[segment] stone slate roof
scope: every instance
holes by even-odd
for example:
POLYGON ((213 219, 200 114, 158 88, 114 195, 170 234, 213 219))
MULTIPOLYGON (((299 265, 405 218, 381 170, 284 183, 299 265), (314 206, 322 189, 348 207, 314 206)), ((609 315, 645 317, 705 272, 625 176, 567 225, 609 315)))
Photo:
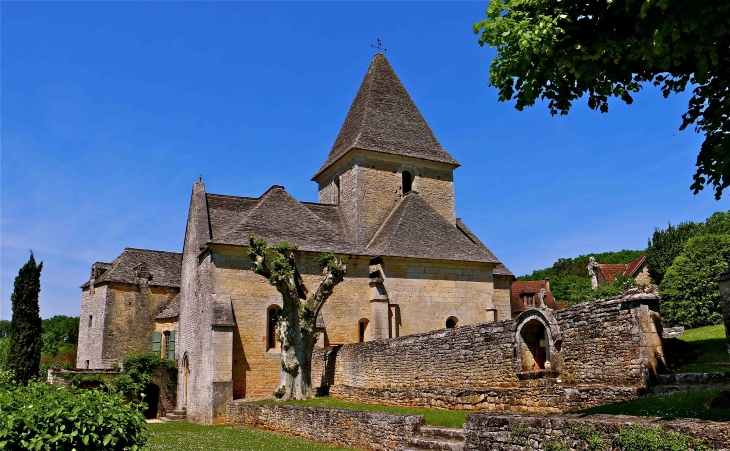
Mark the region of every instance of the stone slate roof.
POLYGON ((523 303, 520 295, 525 294, 530 294, 534 295, 535 304, 539 308, 539 301, 537 295, 541 289, 545 289, 546 291, 544 302, 547 307, 554 310, 567 308, 567 304, 555 300, 545 281, 543 280, 536 281, 519 281, 513 282, 511 287, 512 303, 512 312, 521 312, 529 309, 523 303))
MULTIPOLYGON (((331 212, 325 214, 322 209, 316 209, 325 219, 292 197, 281 186, 275 185, 258 199, 256 205, 236 217, 236 225, 230 228, 228 233, 218 234, 214 229, 212 243, 248 246, 247 236, 249 232, 264 238, 272 245, 285 241, 298 245, 301 251, 332 252, 346 254, 358 254, 359 248, 349 242, 343 224, 339 224, 331 212)), ((217 228, 224 230, 229 227, 221 224, 217 228)))
POLYGON ((495 275, 504 276, 510 276, 514 277, 514 275, 504 264, 500 263, 496 267, 493 271, 494 276, 495 275))
POLYGON ((377 255, 432 259, 468 261, 491 263, 501 263, 481 242, 476 243, 457 227, 451 224, 415 192, 411 191, 402 198, 378 231, 367 247, 370 253, 377 255))
MULTIPOLYGON (((95 284, 110 282, 137 284, 137 278, 135 268, 141 263, 146 263, 150 274, 149 285, 180 288, 182 253, 130 248, 125 248, 121 255, 112 261, 109 268, 99 278, 95 280, 95 284)), ((81 287, 89 286, 89 281, 81 287)))
POLYGON ((163 311, 158 314, 155 318, 158 319, 170 319, 179 317, 180 305, 180 296, 178 292, 168 304, 163 311))
POLYGON ((500 265, 496 275, 513 275, 458 218, 456 227, 450 223, 415 192, 408 193, 395 207, 367 247, 357 246, 350 238, 349 231, 336 205, 299 202, 287 193, 283 187, 275 185, 259 198, 238 197, 207 194, 208 207, 212 234, 211 244, 223 244, 241 246, 248 246, 247 236, 249 232, 265 239, 272 245, 285 241, 298 245, 300 250, 314 252, 329 252, 352 255, 387 256, 496 263, 500 265))
POLYGON ((458 166, 459 164, 441 145, 383 54, 376 54, 359 89, 327 159, 314 176, 313 180, 350 150, 356 148, 446 163, 458 166))

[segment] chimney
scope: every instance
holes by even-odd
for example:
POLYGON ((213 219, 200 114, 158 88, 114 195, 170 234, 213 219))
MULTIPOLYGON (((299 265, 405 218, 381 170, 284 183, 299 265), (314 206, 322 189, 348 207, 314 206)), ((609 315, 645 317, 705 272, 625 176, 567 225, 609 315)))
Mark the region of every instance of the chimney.
POLYGON ((547 291, 550 291, 550 283, 549 278, 545 278, 544 280, 545 284, 545 287, 547 291))

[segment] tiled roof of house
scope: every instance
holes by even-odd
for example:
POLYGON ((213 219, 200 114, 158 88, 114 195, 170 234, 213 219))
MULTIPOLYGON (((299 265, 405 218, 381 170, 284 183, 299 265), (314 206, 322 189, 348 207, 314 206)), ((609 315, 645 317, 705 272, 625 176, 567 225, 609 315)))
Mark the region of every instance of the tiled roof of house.
POLYGON ((156 319, 170 319, 179 317, 180 305, 180 297, 179 293, 173 297, 163 311, 159 313, 156 317, 156 319))
POLYGON ((624 275, 628 277, 634 277, 636 272, 637 272, 645 261, 645 254, 643 254, 628 265, 627 269, 624 271, 624 275))
POLYGON ((402 198, 375 235, 367 247, 370 252, 377 255, 433 259, 467 261, 491 263, 501 263, 482 243, 476 243, 457 227, 451 224, 415 192, 411 191, 402 198))
POLYGON ((602 276, 606 283, 610 282, 616 277, 620 274, 624 273, 628 266, 627 264, 599 264, 599 270, 602 276))
POLYGON ((545 280, 540 280, 536 281, 517 281, 512 283, 511 291, 512 297, 512 312, 521 312, 528 309, 522 301, 521 295, 526 294, 533 294, 536 306, 539 307, 539 302, 537 295, 541 289, 545 289, 546 291, 544 302, 547 307, 553 309, 563 309, 567 307, 566 303, 556 301, 551 292, 547 287, 545 280))
POLYGON ((314 176, 313 180, 350 150, 356 148, 446 163, 458 166, 459 164, 440 144, 384 55, 376 54, 359 89, 327 159, 314 176))
MULTIPOLYGON (((143 263, 147 265, 149 273, 149 286, 180 287, 182 254, 170 252, 130 248, 125 248, 121 255, 114 259, 107 270, 95 280, 95 284, 100 284, 106 282, 111 282, 135 284, 138 280, 135 268, 143 263)), ((87 281, 82 287, 89 286, 87 281)))

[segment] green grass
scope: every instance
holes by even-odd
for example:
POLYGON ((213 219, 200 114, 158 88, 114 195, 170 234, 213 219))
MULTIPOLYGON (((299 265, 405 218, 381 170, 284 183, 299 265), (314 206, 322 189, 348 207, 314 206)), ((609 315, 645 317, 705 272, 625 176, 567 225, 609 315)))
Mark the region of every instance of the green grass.
POLYGON ((718 389, 709 390, 695 391, 639 398, 634 400, 605 405, 584 410, 577 413, 646 416, 673 418, 693 418, 717 421, 730 421, 730 408, 724 409, 708 408, 709 401, 722 390, 718 389))
POLYGON ((190 451, 194 450, 217 451, 279 451, 283 450, 292 451, 348 451, 348 448, 335 447, 306 440, 247 428, 224 425, 205 426, 181 422, 165 423, 147 424, 150 435, 148 444, 151 451, 190 451))
MULTIPOLYGON (((461 428, 466 420, 466 415, 473 411, 441 410, 413 407, 402 407, 378 405, 362 404, 347 402, 327 397, 318 397, 303 401, 290 401, 279 404, 288 405, 297 405, 318 407, 336 408, 354 410, 360 410, 396 414, 423 415, 425 419, 425 423, 429 425, 453 428, 461 428)), ((263 403, 275 403, 274 400, 257 401, 263 403)))
POLYGON ((699 347, 701 353, 697 361, 681 368, 677 372, 690 372, 694 373, 703 372, 721 372, 730 371, 730 366, 714 365, 711 363, 720 362, 730 362, 730 356, 728 353, 724 327, 723 325, 718 325, 686 330, 685 333, 677 338, 689 343, 693 344, 699 347))

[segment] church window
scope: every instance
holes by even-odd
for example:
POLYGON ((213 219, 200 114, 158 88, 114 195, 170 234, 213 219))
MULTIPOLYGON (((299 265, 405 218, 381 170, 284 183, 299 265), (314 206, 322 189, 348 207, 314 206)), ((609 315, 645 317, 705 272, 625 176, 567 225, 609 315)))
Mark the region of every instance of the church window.
POLYGON ((334 181, 335 193, 335 201, 336 205, 340 205, 340 178, 341 177, 337 176, 334 181))
POLYGON ((413 174, 409 171, 403 171, 402 174, 402 191, 404 195, 412 190, 413 176, 413 174))
POLYGON ((458 324, 458 320, 456 317, 452 316, 446 320, 446 328, 455 328, 458 324))
POLYGON ((281 310, 279 306, 274 305, 274 306, 269 307, 267 314, 267 350, 274 350, 278 348, 278 343, 276 339, 277 329, 278 331, 278 321, 281 310))
POLYGON ((359 342, 362 342, 361 343, 366 341, 366 335, 367 329, 369 322, 367 319, 361 319, 358 324, 359 332, 359 342))

